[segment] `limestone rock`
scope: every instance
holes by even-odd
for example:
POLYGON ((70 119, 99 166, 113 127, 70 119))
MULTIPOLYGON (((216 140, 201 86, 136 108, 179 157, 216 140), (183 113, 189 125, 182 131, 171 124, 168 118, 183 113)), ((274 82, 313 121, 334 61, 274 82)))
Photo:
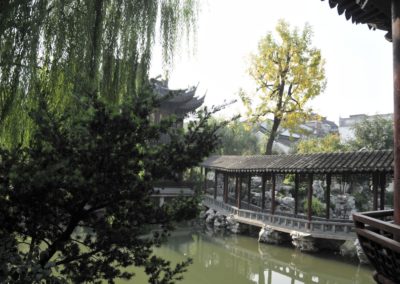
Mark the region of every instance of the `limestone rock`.
POLYGON ((237 234, 240 233, 241 233, 240 223, 235 220, 233 215, 232 214, 228 216, 227 216, 225 220, 227 225, 226 226, 227 229, 233 233, 237 234))
POLYGON ((279 244, 283 242, 283 238, 282 238, 280 233, 269 226, 267 226, 269 225, 265 226, 260 230, 259 235, 258 241, 261 242, 271 244, 279 244))
POLYGON ((210 209, 208 210, 207 211, 205 215, 206 215, 206 223, 210 223, 208 224, 214 223, 215 216, 216 214, 214 210, 210 209))
POLYGON ((292 244, 301 251, 306 252, 314 252, 318 251, 318 249, 315 244, 315 240, 309 234, 296 231, 291 231, 290 235, 292 239, 292 244))
POLYGON ((223 228, 227 226, 226 217, 222 214, 218 212, 214 215, 214 227, 219 228, 223 228))
POLYGON ((368 264, 369 262, 369 261, 362 248, 360 244, 358 239, 357 238, 354 242, 354 245, 356 249, 356 253, 359 260, 361 264, 368 264))

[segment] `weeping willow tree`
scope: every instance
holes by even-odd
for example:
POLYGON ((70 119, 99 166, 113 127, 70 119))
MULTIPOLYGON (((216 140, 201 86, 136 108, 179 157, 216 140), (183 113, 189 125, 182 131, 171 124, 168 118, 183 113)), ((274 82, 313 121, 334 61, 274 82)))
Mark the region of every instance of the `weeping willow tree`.
POLYGON ((152 247, 160 245, 172 228, 173 223, 192 218, 197 214, 199 199, 177 200, 159 207, 154 200, 154 180, 172 179, 198 163, 213 152, 218 142, 218 125, 208 123, 212 113, 203 108, 184 130, 174 127, 174 119, 166 119, 157 124, 151 120, 151 114, 158 102, 147 85, 147 75, 158 24, 165 65, 171 64, 181 29, 193 30, 196 16, 195 1, 159 0, 1 0, 0 6, 0 153, 0 283, 115 283, 115 279, 131 279, 135 274, 127 267, 140 266, 148 276, 148 283, 175 283, 190 263, 189 259, 172 267, 170 263, 152 253, 152 247), (150 234, 155 225, 161 230, 150 234), (169 137, 165 143, 160 143, 161 137, 169 137))
POLYGON ((142 87, 146 84, 152 49, 155 42, 155 34, 159 31, 165 66, 169 66, 183 30, 189 35, 195 31, 197 11, 197 4, 195 0, 85 0, 81 1, 69 0, 6 0, 0 2, 0 140, 3 144, 12 145, 28 141, 34 124, 28 115, 29 110, 38 103, 39 96, 45 101, 51 111, 61 113, 68 107, 85 108, 87 99, 100 98, 109 103, 119 103, 127 98, 138 96, 142 87))

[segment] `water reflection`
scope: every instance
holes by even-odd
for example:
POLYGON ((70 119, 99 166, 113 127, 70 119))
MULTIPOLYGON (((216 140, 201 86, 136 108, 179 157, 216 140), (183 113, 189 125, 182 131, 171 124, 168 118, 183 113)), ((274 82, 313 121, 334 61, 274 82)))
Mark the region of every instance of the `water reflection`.
POLYGON ((307 283, 336 284, 357 283, 361 284, 374 283, 371 276, 371 270, 366 267, 344 262, 337 259, 307 255, 291 248, 259 244, 255 238, 241 236, 217 234, 211 231, 200 231, 192 229, 181 229, 175 232, 167 244, 156 250, 157 254, 170 260, 174 263, 182 260, 186 257, 191 257, 194 261, 185 275, 182 283, 192 284, 207 283, 221 284, 225 283, 236 284, 254 283, 261 284, 296 284, 307 283))

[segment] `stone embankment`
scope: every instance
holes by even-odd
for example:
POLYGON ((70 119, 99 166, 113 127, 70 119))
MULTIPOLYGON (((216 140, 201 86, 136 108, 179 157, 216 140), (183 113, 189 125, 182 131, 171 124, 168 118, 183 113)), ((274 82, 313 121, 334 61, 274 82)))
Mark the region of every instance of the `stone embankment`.
MULTIPOLYGON (((357 258, 363 264, 369 263, 357 239, 354 240, 342 241, 319 239, 314 238, 309 234, 293 230, 289 233, 279 231, 268 225, 264 225, 258 233, 258 241, 264 243, 277 245, 281 244, 290 243, 296 248, 303 252, 307 252, 314 253, 320 250, 329 250, 338 251, 342 256, 350 258, 357 258)), ((249 231, 249 225, 238 222, 233 214, 226 215, 210 208, 203 211, 200 216, 204 220, 206 224, 211 226, 216 230, 224 230, 236 234, 244 233, 249 231)))

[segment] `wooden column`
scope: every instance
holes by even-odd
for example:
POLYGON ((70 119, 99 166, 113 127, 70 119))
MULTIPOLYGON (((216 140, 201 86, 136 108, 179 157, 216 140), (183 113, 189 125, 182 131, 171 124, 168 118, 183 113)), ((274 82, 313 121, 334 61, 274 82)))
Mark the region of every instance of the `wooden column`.
MULTIPOLYGON (((394 181, 394 202, 393 206, 394 210, 394 223, 400 225, 400 1, 396 0, 392 0, 391 12, 392 14, 392 34, 393 60, 394 102, 394 181)), ((396 239, 400 238, 400 236, 397 236, 396 239)))
POLYGON ((238 209, 241 209, 241 201, 242 185, 243 181, 242 179, 242 175, 240 175, 239 178, 238 196, 238 206, 237 204, 238 209))
POLYGON ((275 173, 272 173, 272 185, 271 202, 271 214, 274 214, 275 212, 275 198, 276 182, 276 178, 275 173))
POLYGON ((263 211, 265 208, 265 192, 266 186, 265 188, 266 180, 266 175, 264 172, 262 175, 262 180, 261 197, 261 210, 263 211))
POLYGON ((300 178, 299 180, 299 175, 297 172, 295 175, 295 179, 294 196, 294 215, 297 215, 298 213, 298 196, 299 184, 300 178))
POLYGON ((331 175, 329 172, 326 176, 326 219, 329 219, 330 217, 330 201, 331 183, 331 175))
POLYGON ((251 185, 251 174, 249 174, 248 177, 247 183, 248 197, 247 195, 248 203, 248 209, 250 209, 251 197, 251 189, 250 191, 251 185))
POLYGON ((205 168, 204 171, 204 194, 207 194, 207 180, 208 168, 205 168))
POLYGON ((307 213, 307 217, 309 222, 308 224, 308 228, 310 227, 310 223, 312 220, 312 205, 313 187, 313 174, 309 174, 308 177, 309 184, 308 185, 307 206, 308 204, 307 213))
POLYGON ((218 179, 218 171, 215 170, 214 179, 214 199, 218 198, 217 197, 217 193, 218 179))
POLYGON ((224 180, 223 189, 223 199, 226 204, 228 201, 228 181, 229 177, 227 173, 225 172, 223 175, 223 182, 224 180))
POLYGON ((380 173, 379 177, 380 193, 380 210, 384 210, 385 202, 385 197, 386 179, 386 174, 384 173, 380 173))
POLYGON ((235 197, 236 205, 239 209, 239 179, 236 173, 235 176, 235 197))
POLYGON ((374 211, 378 210, 378 184, 379 180, 378 179, 378 175, 375 173, 372 174, 373 190, 373 209, 374 211))

